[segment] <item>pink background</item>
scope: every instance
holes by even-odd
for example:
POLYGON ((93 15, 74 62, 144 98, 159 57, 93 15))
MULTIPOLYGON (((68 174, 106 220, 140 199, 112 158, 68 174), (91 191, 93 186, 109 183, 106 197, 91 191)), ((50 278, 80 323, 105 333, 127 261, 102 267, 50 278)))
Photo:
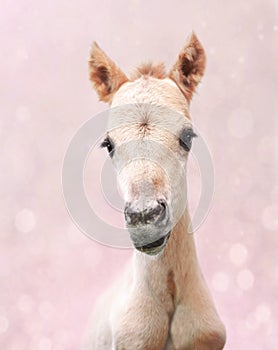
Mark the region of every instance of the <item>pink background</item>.
MULTIPOLYGON (((132 252, 104 247, 86 238, 73 224, 64 205, 61 186, 61 171, 63 156, 73 134, 85 120, 106 108, 97 98, 88 81, 87 60, 90 42, 95 39, 126 72, 145 59, 164 60, 169 68, 189 34, 193 28, 206 48, 208 60, 206 75, 192 104, 192 115, 198 127, 206 138, 214 158, 216 181, 215 195, 212 208, 206 221, 196 234, 199 256, 207 280, 228 332, 227 350, 251 350, 276 349, 278 342, 278 300, 277 296, 278 272, 277 252, 278 232, 278 151, 278 104, 277 99, 278 83, 278 2, 256 0, 212 1, 118 1, 106 0, 58 1, 2 0, 0 11, 1 44, 0 61, 1 120, 0 131, 1 194, 0 267, 0 350, 71 350, 79 348, 95 300, 117 275, 132 252)), ((192 195, 198 193, 198 180, 191 174, 189 180, 192 195)))

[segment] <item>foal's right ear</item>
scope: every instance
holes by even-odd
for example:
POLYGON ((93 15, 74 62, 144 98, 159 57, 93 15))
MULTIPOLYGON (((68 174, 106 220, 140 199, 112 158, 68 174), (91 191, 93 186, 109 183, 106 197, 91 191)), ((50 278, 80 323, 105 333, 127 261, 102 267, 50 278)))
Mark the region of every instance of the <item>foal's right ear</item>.
POLYGON ((89 71, 90 79, 93 84, 94 88, 98 94, 100 100, 106 102, 111 103, 113 96, 122 84, 128 81, 127 77, 105 53, 98 45, 96 42, 94 42, 91 49, 89 60, 89 71))

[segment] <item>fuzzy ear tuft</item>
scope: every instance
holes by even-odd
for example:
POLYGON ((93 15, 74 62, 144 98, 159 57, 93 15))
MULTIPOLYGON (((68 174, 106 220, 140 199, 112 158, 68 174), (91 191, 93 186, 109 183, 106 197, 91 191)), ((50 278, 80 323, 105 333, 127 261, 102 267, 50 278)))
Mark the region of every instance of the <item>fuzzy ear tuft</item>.
POLYGON ((94 88, 98 94, 100 100, 111 103, 113 96, 122 84, 128 81, 127 77, 105 53, 98 45, 96 42, 94 42, 90 53, 89 64, 89 71, 90 79, 93 84, 94 88))
POLYGON ((171 79, 175 81, 185 96, 189 103, 195 90, 203 75, 205 70, 206 60, 205 52, 202 46, 195 33, 193 32, 189 38, 185 46, 180 53, 176 62, 173 66, 168 75, 171 79))

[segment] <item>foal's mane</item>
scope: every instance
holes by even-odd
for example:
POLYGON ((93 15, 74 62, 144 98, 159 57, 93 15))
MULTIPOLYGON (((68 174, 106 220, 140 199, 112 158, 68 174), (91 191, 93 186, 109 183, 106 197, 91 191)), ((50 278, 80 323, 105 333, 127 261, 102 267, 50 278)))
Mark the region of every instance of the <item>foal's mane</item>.
POLYGON ((166 73, 165 66, 163 62, 156 63, 150 62, 146 63, 144 63, 135 68, 131 74, 131 81, 133 81, 143 76, 148 77, 146 76, 151 76, 155 78, 161 79, 166 78, 166 73))

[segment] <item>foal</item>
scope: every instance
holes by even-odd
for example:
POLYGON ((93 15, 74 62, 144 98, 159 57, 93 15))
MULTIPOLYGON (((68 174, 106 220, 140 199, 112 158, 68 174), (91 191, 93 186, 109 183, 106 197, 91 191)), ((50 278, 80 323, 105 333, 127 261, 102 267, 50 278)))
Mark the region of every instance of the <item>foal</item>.
POLYGON ((118 173, 118 179, 125 202, 125 221, 135 248, 132 262, 121 280, 103 296, 99 301, 94 320, 92 342, 87 349, 104 350, 108 349, 127 350, 222 350, 225 343, 225 329, 218 315, 198 264, 193 235, 189 234, 190 219, 185 203, 185 169, 194 134, 189 110, 191 97, 203 75, 205 67, 205 52, 194 32, 180 53, 176 62, 167 75, 163 64, 139 66, 130 80, 94 42, 89 61, 90 79, 101 100, 109 103, 111 107, 110 126, 121 125, 110 129, 101 145, 107 148, 118 173), (134 152, 140 152, 140 157, 134 158, 134 152), (136 147, 130 145, 134 140, 138 143, 136 147))

